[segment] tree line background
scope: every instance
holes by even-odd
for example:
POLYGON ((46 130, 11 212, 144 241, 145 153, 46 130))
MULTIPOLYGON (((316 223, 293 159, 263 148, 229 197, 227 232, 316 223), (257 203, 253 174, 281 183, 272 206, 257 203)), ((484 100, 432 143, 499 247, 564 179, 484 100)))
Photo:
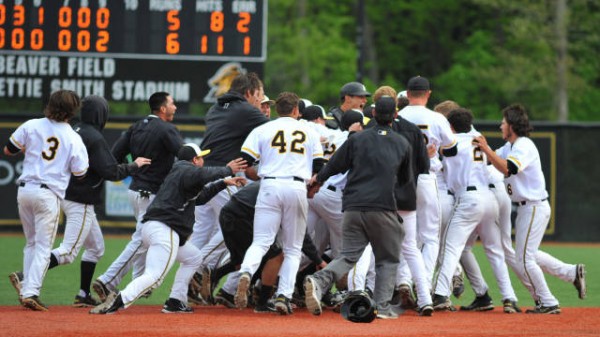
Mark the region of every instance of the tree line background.
POLYGON ((600 92, 600 2, 593 0, 524 0, 384 1, 344 0, 339 1, 317 0, 276 0, 268 3, 268 49, 264 78, 266 95, 276 96, 280 91, 291 91, 327 108, 339 104, 338 92, 342 84, 360 78, 371 92, 381 85, 389 85, 401 91, 410 77, 420 75, 430 78, 433 92, 430 106, 449 98, 470 109, 479 120, 499 120, 501 108, 518 101, 528 108, 531 120, 570 121, 599 121, 600 92), (358 73, 358 56, 363 60, 363 72, 358 73), (356 43, 362 40, 363 46, 361 54, 356 43), (358 24, 362 13, 362 25, 358 24))

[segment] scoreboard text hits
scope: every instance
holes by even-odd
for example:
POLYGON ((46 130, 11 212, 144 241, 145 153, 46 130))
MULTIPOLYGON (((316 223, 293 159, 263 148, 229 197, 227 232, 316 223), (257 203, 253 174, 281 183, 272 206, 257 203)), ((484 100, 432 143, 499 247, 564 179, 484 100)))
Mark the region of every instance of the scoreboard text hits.
POLYGON ((265 1, 261 0, 0 0, 0 52, 7 54, 36 54, 41 52, 50 56, 98 56, 135 59, 264 61, 266 52, 265 44, 266 22, 265 1))

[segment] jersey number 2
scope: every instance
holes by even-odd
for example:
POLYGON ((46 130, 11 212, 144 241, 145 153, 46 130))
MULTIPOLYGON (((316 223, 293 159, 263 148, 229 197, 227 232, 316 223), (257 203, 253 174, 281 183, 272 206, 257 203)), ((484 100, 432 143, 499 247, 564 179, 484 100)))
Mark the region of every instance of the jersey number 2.
MULTIPOLYGON (((293 137, 290 148, 290 152, 292 152, 300 154, 304 154, 304 149, 303 144, 306 140, 306 136, 304 132, 300 131, 295 131, 291 133, 293 137)), ((278 152, 281 154, 287 152, 287 143, 285 137, 284 130, 279 130, 273 138, 271 142, 271 147, 278 148, 278 152)))
POLYGON ((46 160, 50 161, 54 159, 55 159, 57 150, 59 146, 59 140, 55 137, 51 137, 46 140, 46 141, 51 144, 47 151, 43 151, 42 153, 42 157, 46 160))

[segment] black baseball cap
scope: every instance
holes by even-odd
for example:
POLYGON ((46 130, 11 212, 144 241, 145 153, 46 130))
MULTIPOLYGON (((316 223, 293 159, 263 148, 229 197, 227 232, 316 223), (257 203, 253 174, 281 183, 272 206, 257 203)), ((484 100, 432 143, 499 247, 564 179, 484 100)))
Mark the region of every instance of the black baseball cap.
POLYGON ((201 157, 209 154, 211 150, 201 150, 199 146, 197 144, 193 143, 185 143, 180 149, 177 156, 179 160, 184 160, 189 161, 196 157, 201 157))
POLYGON ((427 78, 419 76, 415 76, 415 77, 410 78, 407 84, 407 90, 411 91, 415 91, 430 90, 430 84, 427 78))
POLYGON ((363 96, 370 97, 371 95, 372 94, 367 91, 366 92, 366 88, 362 83, 356 82, 351 82, 347 83, 341 88, 340 93, 340 97, 342 98, 346 96, 346 95, 353 96, 363 96))
POLYGON ((390 96, 386 95, 379 98, 375 104, 375 113, 379 115, 385 115, 394 114, 396 111, 396 99, 390 96))
POLYGON ((341 122, 342 130, 348 130, 351 125, 357 122, 364 126, 364 118, 363 114, 355 110, 350 109, 342 114, 341 122))
POLYGON ((328 120, 333 119, 333 117, 327 116, 323 107, 319 105, 311 105, 307 107, 306 107, 302 113, 302 114, 301 118, 310 121, 317 120, 315 119, 322 118, 328 120))

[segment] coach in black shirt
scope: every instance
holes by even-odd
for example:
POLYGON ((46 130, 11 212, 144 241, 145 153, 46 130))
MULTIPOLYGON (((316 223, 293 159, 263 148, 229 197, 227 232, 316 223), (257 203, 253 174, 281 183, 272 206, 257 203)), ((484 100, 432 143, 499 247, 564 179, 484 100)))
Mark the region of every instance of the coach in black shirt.
POLYGON ((328 289, 333 282, 339 279, 354 266, 361 256, 367 244, 371 243, 376 260, 376 276, 374 299, 378 307, 378 318, 393 318, 397 317, 389 305, 393 293, 399 259, 401 241, 403 233, 396 210, 395 186, 404 184, 415 178, 412 169, 412 150, 406 139, 392 130, 391 125, 396 109, 395 99, 389 96, 383 96, 376 103, 374 115, 378 125, 350 137, 336 152, 325 167, 311 180, 311 184, 321 184, 334 174, 348 171, 348 179, 343 195, 343 241, 341 254, 324 269, 305 279, 306 303, 308 310, 314 314, 320 314, 322 310, 320 302, 323 289, 328 289))

